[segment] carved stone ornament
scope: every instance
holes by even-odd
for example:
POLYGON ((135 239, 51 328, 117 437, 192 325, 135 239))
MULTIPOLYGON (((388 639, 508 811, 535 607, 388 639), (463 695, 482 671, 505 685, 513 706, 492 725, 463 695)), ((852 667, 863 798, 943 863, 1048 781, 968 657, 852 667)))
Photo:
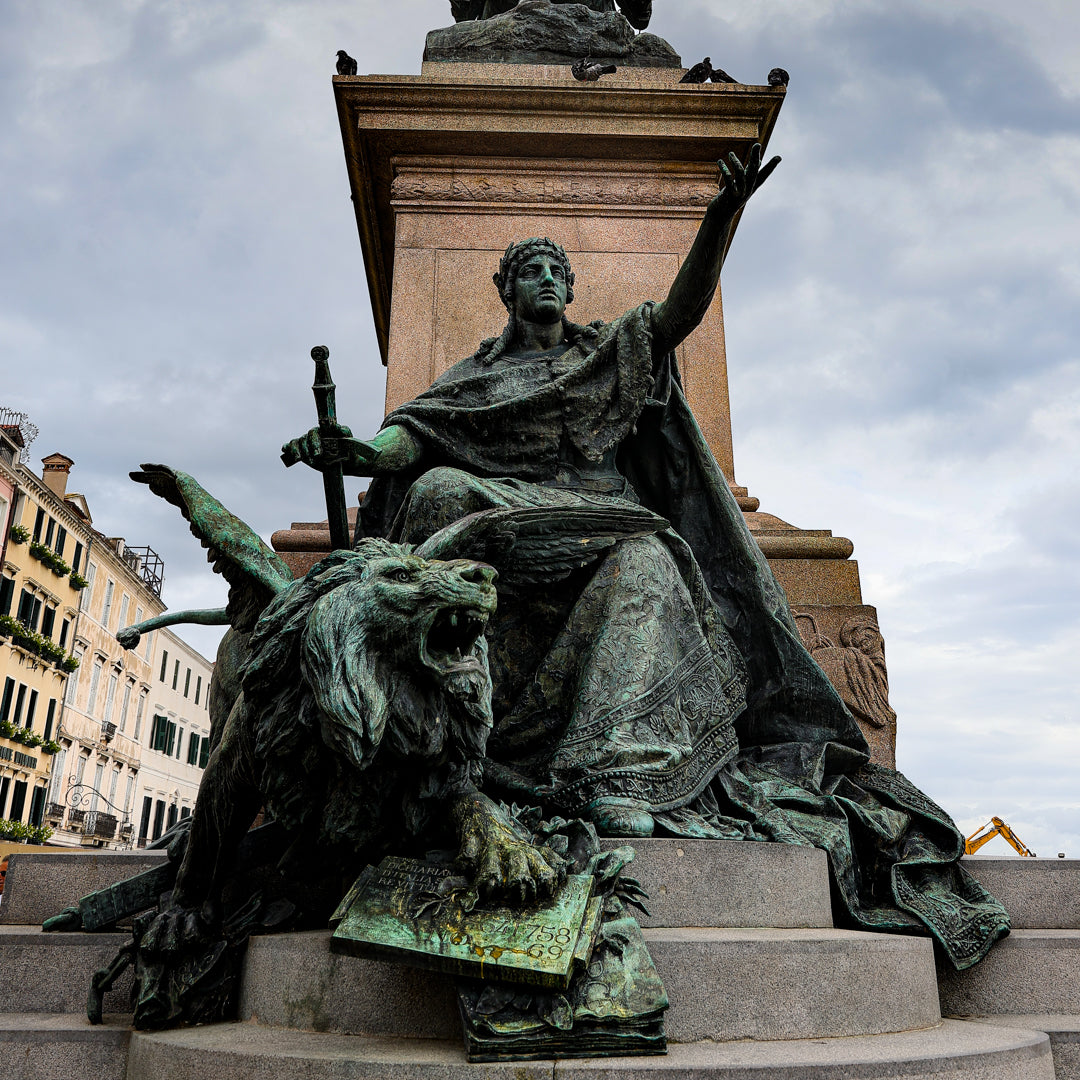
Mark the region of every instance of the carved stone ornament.
POLYGON ((435 158, 394 161, 396 175, 390 191, 393 203, 445 203, 449 202, 524 205, 639 206, 681 208, 704 208, 717 191, 714 167, 660 172, 648 168, 628 169, 615 163, 599 163, 594 167, 567 171, 565 163, 493 161, 472 167, 435 158))
MULTIPOLYGON (((859 720, 879 728, 893 726, 897 717, 888 700, 889 687, 884 652, 884 642, 876 620, 867 615, 856 615, 846 620, 840 628, 837 642, 818 633, 815 624, 807 643, 810 653, 827 674, 848 707, 859 720)), ((806 619, 814 623, 813 615, 799 615, 800 621, 806 619)))

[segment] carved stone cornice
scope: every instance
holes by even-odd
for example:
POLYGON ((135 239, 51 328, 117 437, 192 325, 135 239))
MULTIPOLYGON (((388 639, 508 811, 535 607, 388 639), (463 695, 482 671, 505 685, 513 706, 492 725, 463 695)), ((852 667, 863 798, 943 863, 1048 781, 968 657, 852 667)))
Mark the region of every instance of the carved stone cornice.
POLYGON ((699 215, 718 190, 718 172, 715 165, 693 164, 673 168, 654 163, 628 164, 603 160, 573 167, 564 160, 474 159, 435 157, 395 157, 392 161, 394 175, 389 196, 394 209, 444 209, 449 204, 469 204, 509 212, 534 206, 557 207, 565 211, 646 207, 652 216, 665 212, 699 215))
MULTIPOLYGON (((572 171, 582 162, 618 162, 627 168, 650 162, 655 169, 704 166, 714 178, 716 159, 733 151, 743 159, 755 140, 766 146, 784 98, 784 87, 724 84, 678 85, 676 69, 620 71, 609 84, 576 82, 565 67, 555 69, 515 64, 426 64, 423 76, 338 76, 333 81, 353 202, 363 250, 377 337, 384 364, 387 360, 397 218, 391 199, 394 158, 443 156, 518 160, 557 159, 572 171)), ((677 192, 673 204, 568 202, 568 207, 608 205, 610 216, 637 214, 637 207, 654 206, 656 216, 688 216, 695 206, 680 203, 677 192)), ((452 207, 456 200, 427 194, 421 207, 452 207)), ((490 214, 515 204, 492 198, 483 204, 490 214)), ((523 204, 540 207, 552 205, 540 201, 523 204)), ((634 197, 629 189, 617 197, 634 197)))

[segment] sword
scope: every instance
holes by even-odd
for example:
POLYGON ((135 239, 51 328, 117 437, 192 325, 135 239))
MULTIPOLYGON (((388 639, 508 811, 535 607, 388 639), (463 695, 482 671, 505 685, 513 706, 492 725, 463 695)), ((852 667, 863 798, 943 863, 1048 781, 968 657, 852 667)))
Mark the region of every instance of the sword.
MULTIPOLYGON (((322 473, 332 549, 351 549, 347 517, 342 463, 323 465, 322 473)), ((336 438, 337 421, 335 387, 328 364, 329 350, 326 346, 317 346, 311 349, 311 356, 315 364, 315 379, 312 389, 316 404, 320 433, 327 438, 336 438)))

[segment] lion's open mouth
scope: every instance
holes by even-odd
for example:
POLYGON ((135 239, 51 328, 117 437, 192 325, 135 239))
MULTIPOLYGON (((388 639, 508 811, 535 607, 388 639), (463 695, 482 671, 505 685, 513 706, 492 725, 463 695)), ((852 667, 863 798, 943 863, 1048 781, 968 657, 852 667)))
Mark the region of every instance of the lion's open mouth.
POLYGON ((476 645, 487 624, 489 614, 476 608, 468 607, 445 608, 438 613, 423 639, 421 646, 421 660, 427 666, 443 674, 480 667, 481 662, 475 651, 476 645))

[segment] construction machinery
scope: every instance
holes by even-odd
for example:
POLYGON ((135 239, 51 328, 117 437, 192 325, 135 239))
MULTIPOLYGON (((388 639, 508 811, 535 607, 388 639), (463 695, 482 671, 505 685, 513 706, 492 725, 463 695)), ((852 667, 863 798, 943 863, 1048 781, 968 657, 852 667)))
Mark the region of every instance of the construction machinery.
POLYGON ((1023 857, 1036 857, 1036 853, 1027 847, 1001 818, 994 816, 991 820, 965 839, 965 854, 972 854, 976 852, 996 835, 1000 835, 1023 857))

